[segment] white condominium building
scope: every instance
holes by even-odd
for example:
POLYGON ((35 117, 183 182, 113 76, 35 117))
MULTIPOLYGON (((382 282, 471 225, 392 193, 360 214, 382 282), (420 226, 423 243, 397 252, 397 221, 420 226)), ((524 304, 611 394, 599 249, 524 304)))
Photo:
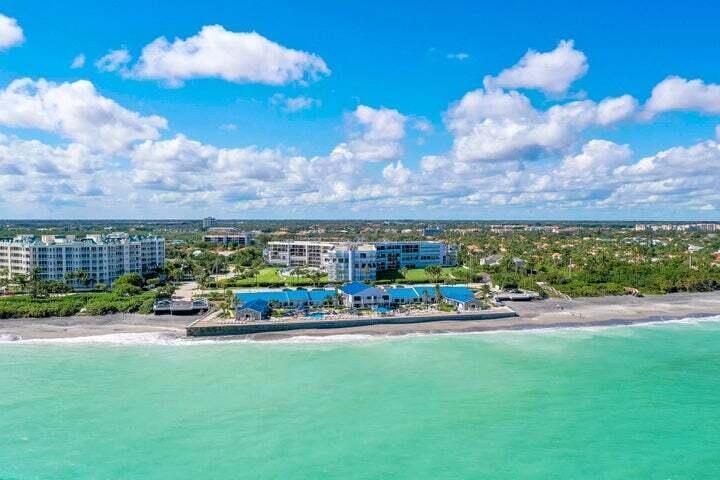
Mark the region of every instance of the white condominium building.
POLYGON ((441 241, 416 241, 360 243, 344 242, 337 243, 305 241, 275 241, 269 242, 264 251, 264 259, 268 264, 289 267, 309 266, 320 268, 328 272, 329 280, 334 282, 357 281, 372 281, 376 279, 378 271, 391 270, 398 270, 402 268, 423 268, 431 265, 452 266, 457 265, 457 247, 441 241))
POLYGON ((453 266, 457 264, 457 247, 441 241, 394 241, 390 242, 373 242, 376 249, 377 266, 378 270, 397 270, 401 268, 424 268, 431 265, 448 266, 453 266))
POLYGON ((238 231, 233 228, 229 228, 225 229, 221 228, 210 228, 207 234, 203 236, 203 241, 205 242, 224 245, 233 244, 240 246, 247 246, 253 244, 255 241, 255 232, 242 232, 238 231))
POLYGON ((33 236, 24 235, 9 239, 0 239, 0 270, 9 277, 15 274, 28 274, 38 267, 42 279, 65 281, 68 273, 81 271, 87 273, 92 283, 101 282, 110 285, 121 275, 133 272, 141 274, 152 273, 165 263, 165 246, 163 238, 131 236, 124 233, 114 233, 107 235, 89 235, 82 239, 71 235, 65 236, 44 235, 39 239, 33 236))
POLYGON ((329 257, 329 252, 335 247, 334 243, 307 241, 270 241, 264 251, 264 257, 267 264, 290 267, 295 267, 308 266, 322 268, 327 264, 329 257))
POLYGON ((377 274, 376 247, 371 244, 345 244, 336 246, 330 251, 328 263, 324 267, 328 274, 328 279, 332 282, 351 282, 355 281, 366 282, 376 280, 377 274))

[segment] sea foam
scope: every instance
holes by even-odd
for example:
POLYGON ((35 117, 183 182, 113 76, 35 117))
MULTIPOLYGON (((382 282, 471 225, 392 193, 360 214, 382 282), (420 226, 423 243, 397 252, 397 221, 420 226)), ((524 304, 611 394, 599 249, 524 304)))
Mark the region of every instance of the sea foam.
POLYGON ((596 334, 623 329, 648 328, 675 325, 697 325, 720 322, 720 315, 705 317, 687 317, 678 319, 658 320, 650 320, 646 322, 599 325, 575 326, 559 326, 518 329, 506 329, 483 331, 457 332, 411 332, 399 334, 339 334, 287 336, 279 338, 225 337, 207 337, 195 338, 183 337, 167 332, 118 333, 88 336, 34 339, 23 339, 19 336, 11 333, 0 334, 0 343, 7 343, 27 345, 106 345, 125 346, 138 345, 189 346, 241 344, 315 344, 361 343, 429 337, 497 336, 516 335, 547 335, 570 334, 575 335, 579 333, 596 334))

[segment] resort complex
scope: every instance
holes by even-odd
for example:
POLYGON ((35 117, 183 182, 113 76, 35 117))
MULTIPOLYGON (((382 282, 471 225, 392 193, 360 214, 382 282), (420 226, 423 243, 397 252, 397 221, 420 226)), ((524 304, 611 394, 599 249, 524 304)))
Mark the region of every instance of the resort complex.
POLYGON ((268 264, 289 267, 314 267, 328 273, 329 280, 333 282, 374 281, 377 277, 377 272, 407 268, 422 268, 433 265, 442 266, 453 266, 457 264, 458 247, 439 241, 388 241, 361 243, 355 242, 274 241, 270 241, 264 251, 264 259, 268 264))
POLYGON ((352 312, 367 310, 388 314, 392 309, 404 306, 423 305, 423 306, 444 304, 457 311, 476 311, 489 307, 483 299, 477 298, 472 290, 464 286, 437 286, 429 285, 407 286, 372 286, 355 280, 338 288, 292 289, 237 292, 236 297, 237 304, 234 317, 240 321, 257 321, 269 318, 272 310, 306 312, 328 309, 352 312))
MULTIPOLYGON (((67 281, 70 275, 79 272, 84 272, 88 284, 101 283, 110 285, 121 275, 134 272, 143 275, 154 272, 165 263, 165 242, 163 238, 152 236, 132 236, 125 233, 112 233, 105 235, 90 235, 80 238, 70 235, 43 235, 39 238, 31 235, 21 235, 13 238, 0 240, 0 270, 8 279, 17 274, 28 275, 36 269, 43 280, 67 281)), ((70 282, 76 284, 82 283, 80 279, 74 278, 70 282)))

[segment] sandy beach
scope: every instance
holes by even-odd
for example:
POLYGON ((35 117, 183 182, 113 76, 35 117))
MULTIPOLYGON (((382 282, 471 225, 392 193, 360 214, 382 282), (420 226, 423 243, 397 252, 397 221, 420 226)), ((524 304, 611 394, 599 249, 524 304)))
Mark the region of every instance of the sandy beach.
MULTIPOLYGON (((467 321, 448 321, 414 324, 380 325, 322 330, 314 329, 256 334, 251 337, 258 340, 268 340, 298 336, 322 336, 352 334, 387 335, 402 335, 416 333, 476 332, 481 331, 619 325, 720 315, 720 291, 707 293, 681 293, 637 298, 631 296, 580 298, 569 301, 553 299, 529 302, 506 302, 520 317, 506 319, 467 321)), ((104 316, 88 316, 10 319, 0 320, 0 338, 5 340, 80 337, 124 333, 163 333, 169 336, 184 337, 186 326, 198 317, 192 316, 162 316, 131 314, 115 314, 104 316)))

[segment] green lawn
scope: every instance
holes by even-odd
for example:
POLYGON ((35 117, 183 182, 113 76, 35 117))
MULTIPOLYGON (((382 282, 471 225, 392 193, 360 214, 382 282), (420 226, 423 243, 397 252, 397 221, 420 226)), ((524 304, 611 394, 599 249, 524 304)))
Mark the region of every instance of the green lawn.
MULTIPOLYGON (((402 283, 403 281, 416 283, 427 282, 431 281, 424 269, 420 268, 408 269, 404 277, 399 271, 391 271, 379 272, 378 276, 378 280, 388 280, 402 283)), ((451 273, 456 267, 443 267, 443 278, 447 280, 452 278, 451 273)))
MULTIPOLYGON (((311 285, 314 279, 307 277, 295 277, 291 276, 287 277, 283 277, 279 275, 279 268, 275 267, 268 267, 260 270, 257 278, 234 279, 230 280, 232 284, 238 286, 250 286, 268 284, 283 284, 287 283, 290 285, 311 285)), ((322 284, 327 283, 328 279, 327 275, 325 275, 320 278, 319 283, 322 284)))

